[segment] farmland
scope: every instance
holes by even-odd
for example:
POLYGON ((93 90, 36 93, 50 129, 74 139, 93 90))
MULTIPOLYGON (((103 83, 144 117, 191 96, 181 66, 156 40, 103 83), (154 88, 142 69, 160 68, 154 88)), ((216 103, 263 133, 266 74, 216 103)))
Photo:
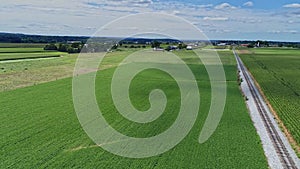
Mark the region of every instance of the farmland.
POLYGON ((46 45, 45 44, 39 43, 0 43, 0 48, 18 48, 22 50, 26 50, 28 48, 42 48, 46 45))
MULTIPOLYGON (((51 81, 53 81, 72 76, 74 67, 78 54, 70 54, 59 52, 61 57, 57 57, 46 59, 25 59, 21 61, 13 60, 5 61, 0 63, 0 79, 1 77, 0 86, 0 91, 7 91, 22 87, 30 86, 51 81)), ((107 59, 103 61, 106 63, 100 68, 104 69, 115 66, 124 58, 122 54, 127 54, 131 52, 136 51, 136 49, 127 49, 129 50, 111 53, 107 59), (116 56, 120 56, 116 60, 116 56)), ((28 48, 14 48, 13 52, 28 50, 28 48)), ((30 55, 27 53, 18 53, 18 55, 30 55)), ((3 48, 0 48, 0 52, 4 50, 3 48)), ((42 51, 42 48, 35 49, 42 51)), ((19 46, 23 46, 20 43, 19 46)), ((55 51, 51 53, 56 53, 55 51)), ((32 49, 29 50, 32 51, 32 49)))
POLYGON ((30 86, 36 84, 44 82, 51 81, 65 77, 70 77, 72 73, 72 67, 74 64, 76 57, 73 55, 69 55, 65 53, 54 51, 44 51, 43 48, 35 47, 31 44, 27 44, 27 46, 23 44, 0 44, 0 79, 1 77, 0 86, 0 91, 5 91, 14 89, 20 87, 30 86))
MULTIPOLYGON (((204 66, 191 51, 182 50, 174 52, 186 62, 196 77, 201 97, 200 111, 192 130, 182 142, 166 153, 145 159, 133 159, 116 156, 97 147, 85 133, 81 127, 74 111, 72 99, 72 81, 71 77, 37 85, 6 91, 0 93, 0 102, 1 134, 3 138, 0 142, 1 150, 1 166, 8 168, 117 168, 242 168, 246 166, 250 168, 268 168, 266 159, 263 153, 260 141, 246 108, 244 101, 237 84, 235 59, 230 51, 223 51, 219 53, 225 69, 228 88, 228 92, 225 110, 221 121, 216 131, 208 141, 202 144, 198 143, 199 134, 206 118, 210 105, 210 87, 209 78, 204 66)), ((167 74, 158 70, 146 70, 138 74, 134 79, 130 87, 132 103, 140 110, 146 110, 150 107, 148 99, 149 91, 156 88, 162 89, 166 94, 168 101, 166 109, 161 117, 153 122, 142 125, 137 123, 133 123, 123 118, 117 111, 111 98, 110 88, 111 78, 118 63, 127 55, 136 50, 125 50, 109 53, 105 58, 96 79, 96 95, 99 106, 104 113, 106 120, 117 130, 128 135, 138 137, 147 137, 155 135, 167 129, 175 120, 179 111, 180 93, 176 82, 167 74)), ((46 77, 51 71, 55 70, 59 72, 70 71, 74 66, 77 56, 65 54, 64 57, 47 60, 30 61, 19 63, 0 63, 1 67, 4 67, 7 72, 1 72, 1 77, 11 73, 19 74, 24 73, 34 79, 38 76, 46 77), (28 72, 24 71, 24 67, 28 67, 28 72), (31 71, 37 73, 29 73, 31 71)), ((59 73, 58 77, 64 77, 59 73)))
POLYGON ((298 157, 299 155, 300 133, 300 113, 299 115, 300 107, 300 78, 299 80, 300 72, 300 66, 300 51, 296 49, 281 49, 263 48, 261 49, 253 49, 247 52, 242 52, 240 55, 242 59, 248 68, 259 84, 264 93, 266 97, 269 101, 279 117, 294 139, 296 143, 293 145, 296 150, 298 145, 298 157))
POLYGON ((43 48, 0 48, 0 61, 14 60, 23 59, 29 59, 42 58, 59 57, 63 54, 62 52, 48 51, 44 51, 43 48))

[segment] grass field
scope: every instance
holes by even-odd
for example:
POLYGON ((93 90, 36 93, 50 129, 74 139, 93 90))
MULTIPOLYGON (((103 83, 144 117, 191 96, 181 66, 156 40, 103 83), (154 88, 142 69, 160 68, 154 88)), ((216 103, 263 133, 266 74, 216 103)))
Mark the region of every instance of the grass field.
POLYGON ((0 48, 21 48, 19 49, 24 48, 42 48, 47 44, 39 43, 0 43, 0 48))
POLYGON ((300 143, 300 99, 300 49, 275 49, 269 48, 267 49, 253 49, 240 55, 242 59, 261 87, 270 103, 277 113, 279 117, 292 135, 299 147, 300 143))
POLYGON ((46 51, 42 48, 31 48, 27 47, 29 48, 12 47, 7 47, 5 48, 1 47, 0 49, 0 53, 28 53, 43 52, 49 52, 47 51, 46 51))
POLYGON ((54 51, 44 51, 43 48, 15 48, 9 47, 11 48, 0 48, 0 61, 14 60, 23 59, 30 59, 43 58, 56 57, 60 57, 60 56, 65 53, 54 51))
POLYGON ((45 58, 56 57, 60 57, 62 53, 58 52, 45 52, 43 53, 6 53, 4 54, 0 53, 0 61, 16 60, 23 59, 32 59, 45 58))
POLYGON ((39 47, 38 44, 6 44, 0 43, 0 91, 4 91, 11 90, 18 88, 55 80, 71 76, 72 74, 73 68, 77 55, 70 55, 66 53, 54 51, 44 51, 43 48, 39 47), (47 60, 40 60, 45 58, 52 58, 47 60))
MULTIPOLYGON (((60 79, 73 76, 74 67, 78 54, 71 54, 63 53, 60 57, 44 60, 45 59, 38 60, 40 59, 32 60, 25 60, 17 62, 4 62, 0 63, 0 91, 6 91, 16 89, 16 88, 30 86, 50 81, 54 81, 60 79)), ((110 54, 104 62, 103 66, 100 68, 104 69, 115 66, 120 62, 123 57, 113 57, 118 56, 122 53, 123 54, 127 54, 131 52, 136 51, 136 49, 127 49, 129 50, 115 52, 110 54)), ((27 55, 27 53, 24 54, 27 55)))
MULTIPOLYGON (((113 155, 96 146, 87 136, 81 127, 74 111, 72 100, 72 79, 68 78, 0 93, 0 101, 1 135, 3 139, 0 140, 1 154, 1 166, 5 168, 116 168, 219 168, 268 168, 259 138, 253 125, 238 87, 236 73, 236 65, 235 60, 231 52, 219 52, 225 67, 228 89, 227 101, 224 114, 218 128, 211 138, 203 144, 198 144, 198 137, 210 106, 210 83, 204 66, 195 57, 191 52, 183 51, 175 52, 186 61, 196 77, 201 95, 200 111, 195 124, 188 136, 178 145, 166 153, 149 158, 141 159, 131 159, 113 155)), ((102 66, 104 70, 99 71, 96 81, 96 93, 100 108, 104 111, 106 120, 116 129, 123 133, 131 136, 144 137, 152 136, 165 130, 171 125, 177 115, 180 100, 178 87, 173 79, 163 72, 156 70, 146 70, 136 76, 131 85, 131 96, 133 104, 140 110, 144 110, 149 107, 148 96, 151 89, 160 88, 164 91, 168 99, 167 107, 164 113, 159 119, 145 125, 130 122, 117 113, 111 99, 110 87, 111 77, 117 64, 128 54, 134 51, 120 51, 111 53, 105 58, 102 66)), ((75 63, 76 55, 69 55, 62 58, 45 61, 18 63, 13 72, 22 72, 25 65, 34 72, 49 68, 49 73, 54 65, 59 63, 71 68, 75 63)), ((13 67, 13 64, 6 64, 4 68, 13 67)), ((8 73, 1 72, 4 76, 8 73)))

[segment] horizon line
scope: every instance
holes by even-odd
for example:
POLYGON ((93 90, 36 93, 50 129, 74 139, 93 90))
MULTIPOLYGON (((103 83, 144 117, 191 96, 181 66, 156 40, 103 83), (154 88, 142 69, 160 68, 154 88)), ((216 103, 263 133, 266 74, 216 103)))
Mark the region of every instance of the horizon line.
MULTIPOLYGON (((162 38, 157 38, 151 37, 153 38, 147 37, 116 37, 112 36, 108 37, 102 36, 104 37, 98 36, 79 35, 71 35, 63 34, 65 35, 59 34, 38 34, 28 33, 14 32, 10 32, 0 31, 0 34, 10 34, 30 36, 41 36, 60 37, 70 37, 89 38, 108 38, 125 39, 129 38, 146 39, 171 39, 173 38, 166 38, 160 37, 162 38)), ((261 39, 238 39, 232 38, 234 39, 223 38, 225 39, 214 39, 208 40, 190 39, 183 39, 186 41, 259 41, 275 42, 290 43, 300 43, 300 41, 291 41, 279 40, 261 39)), ((177 40, 178 39, 173 39, 175 40, 177 40)))

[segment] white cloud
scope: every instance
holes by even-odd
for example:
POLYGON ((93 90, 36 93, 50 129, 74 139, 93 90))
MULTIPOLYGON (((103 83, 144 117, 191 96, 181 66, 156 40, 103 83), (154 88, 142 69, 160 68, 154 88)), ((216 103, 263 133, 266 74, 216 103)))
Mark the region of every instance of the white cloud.
MULTIPOLYGON (((281 9, 277 11, 273 10, 266 10, 262 11, 254 9, 249 9, 237 7, 227 3, 223 3, 216 6, 209 4, 197 4, 175 1, 170 3, 159 0, 91 0, 67 0, 63 1, 59 0, 44 1, 36 0, 15 0, 13 1, 4 1, 1 4, 0 12, 1 20, 4 24, 0 25, 0 31, 5 32, 15 32, 35 34, 49 34, 72 35, 91 35, 102 26, 118 18, 129 14, 149 12, 162 12, 168 14, 174 14, 186 19, 207 33, 207 36, 213 39, 231 38, 260 39, 266 38, 271 39, 276 38, 286 40, 299 40, 300 36, 300 22, 298 21, 300 17, 300 11, 296 10, 287 10, 281 9), (271 36, 270 28, 277 28, 273 33, 279 33, 275 36, 271 36), (228 33, 228 28, 233 29, 228 33), (223 35, 225 31, 228 36, 223 35), (219 34, 213 33, 214 32, 219 32, 219 34), (68 6, 68 8, 63 7, 68 6)), ((286 7, 296 7, 296 5, 287 4, 286 7)), ((134 24, 129 30, 135 31, 134 24)), ((154 25, 159 25, 164 23, 157 23, 154 25)))
POLYGON ((126 7, 133 6, 148 6, 154 3, 153 2, 152 0, 107 0, 99 1, 93 0, 91 1, 85 1, 85 3, 91 6, 97 7, 101 7, 109 5, 112 6, 128 6, 126 7))
POLYGON ((296 30, 287 30, 283 32, 287 33, 296 34, 299 32, 296 30))
POLYGON ((204 17, 203 20, 208 21, 226 21, 230 19, 227 17, 204 17))
POLYGON ((215 9, 221 10, 228 9, 235 9, 238 7, 233 6, 228 3, 223 3, 221 4, 220 4, 216 6, 215 5, 215 9))
POLYGON ((298 31, 296 30, 271 30, 273 31, 269 31, 269 33, 280 34, 281 33, 294 34, 298 34, 298 31))
POLYGON ((298 3, 295 3, 291 4, 287 4, 282 7, 289 8, 300 8, 300 4, 298 3))
POLYGON ((213 4, 208 4, 206 5, 200 5, 197 7, 202 8, 208 8, 213 7, 213 4))
POLYGON ((244 2, 243 6, 248 7, 253 7, 254 5, 255 4, 251 1, 249 1, 245 3, 244 2))
POLYGON ((180 14, 180 11, 176 10, 175 10, 171 13, 174 15, 176 15, 180 14))

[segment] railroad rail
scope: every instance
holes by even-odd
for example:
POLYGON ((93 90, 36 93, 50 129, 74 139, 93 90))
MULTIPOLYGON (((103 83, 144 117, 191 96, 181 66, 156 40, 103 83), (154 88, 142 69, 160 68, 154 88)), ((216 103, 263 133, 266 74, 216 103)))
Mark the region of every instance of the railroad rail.
POLYGON ((297 169, 297 167, 296 163, 292 157, 291 156, 279 134, 271 120, 271 119, 267 113, 267 111, 263 104, 261 99, 260 99, 258 91, 252 82, 250 75, 246 72, 248 71, 245 67, 243 63, 238 55, 234 49, 233 52, 240 68, 240 70, 243 75, 245 79, 244 79, 248 86, 251 94, 253 98, 258 111, 260 116, 267 131, 269 137, 281 162, 282 168, 287 169, 297 169))

